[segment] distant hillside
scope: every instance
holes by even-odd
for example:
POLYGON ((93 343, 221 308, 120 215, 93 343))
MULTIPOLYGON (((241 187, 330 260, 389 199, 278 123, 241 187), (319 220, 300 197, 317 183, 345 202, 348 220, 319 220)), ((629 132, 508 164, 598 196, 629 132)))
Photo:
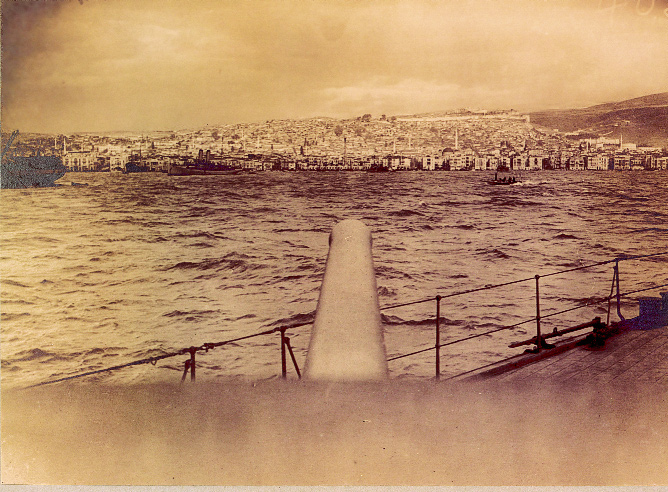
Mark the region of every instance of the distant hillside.
POLYGON ((668 92, 617 102, 603 104, 582 109, 545 111, 530 113, 531 123, 565 132, 572 132, 617 138, 622 135, 624 141, 653 146, 664 147, 668 146, 668 92))

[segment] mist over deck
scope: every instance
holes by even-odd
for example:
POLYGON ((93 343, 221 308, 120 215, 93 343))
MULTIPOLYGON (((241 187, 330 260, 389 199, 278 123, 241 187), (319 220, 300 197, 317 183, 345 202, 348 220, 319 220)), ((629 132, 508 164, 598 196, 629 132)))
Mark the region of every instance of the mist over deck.
POLYGON ((5 392, 2 401, 2 483, 25 483, 119 485, 626 485, 668 484, 666 410, 668 401, 668 325, 649 329, 626 329, 606 339, 602 348, 568 342, 567 350, 549 349, 530 363, 507 364, 490 376, 446 381, 419 381, 391 380, 367 382, 297 381, 268 381, 250 384, 226 383, 108 386, 66 384, 5 392))

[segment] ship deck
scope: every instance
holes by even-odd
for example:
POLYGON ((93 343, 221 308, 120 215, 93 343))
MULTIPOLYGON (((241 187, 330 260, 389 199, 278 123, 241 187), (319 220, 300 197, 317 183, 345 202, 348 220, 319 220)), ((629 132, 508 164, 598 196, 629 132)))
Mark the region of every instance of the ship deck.
POLYGON ((212 382, 178 385, 139 385, 123 387, 70 383, 2 393, 2 484, 152 485, 495 485, 596 485, 668 485, 668 428, 665 415, 668 403, 668 327, 649 330, 626 330, 608 339, 603 350, 588 350, 576 344, 578 336, 540 354, 519 356, 461 381, 393 381, 357 384, 271 381, 249 384, 212 382))
POLYGON ((603 347, 594 349, 586 345, 577 345, 578 341, 583 339, 585 335, 567 340, 552 350, 543 350, 541 354, 521 355, 468 375, 469 379, 487 379, 520 384, 528 382, 537 383, 595 384, 619 383, 668 384, 668 326, 643 330, 635 329, 627 329, 607 339, 603 347))

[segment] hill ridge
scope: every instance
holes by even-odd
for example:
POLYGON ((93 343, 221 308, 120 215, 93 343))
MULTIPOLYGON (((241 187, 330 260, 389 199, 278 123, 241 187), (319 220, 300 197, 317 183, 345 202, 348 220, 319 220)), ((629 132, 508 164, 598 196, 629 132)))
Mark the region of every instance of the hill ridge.
POLYGON ((641 145, 660 147, 668 147, 668 92, 663 92, 621 101, 601 104, 580 109, 538 111, 529 113, 532 124, 564 132, 585 134, 590 136, 606 134, 612 138, 623 137, 625 141, 631 141, 641 145))

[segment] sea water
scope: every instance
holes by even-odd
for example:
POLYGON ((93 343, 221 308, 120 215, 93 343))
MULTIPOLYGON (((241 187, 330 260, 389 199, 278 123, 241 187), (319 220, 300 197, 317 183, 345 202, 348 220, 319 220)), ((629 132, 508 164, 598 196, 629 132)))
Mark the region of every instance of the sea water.
MULTIPOLYGON (((361 219, 371 230, 380 307, 430 299, 423 303, 382 311, 388 358, 433 347, 435 338, 436 297, 524 279, 514 284, 441 300, 441 344, 530 320, 514 328, 443 347, 440 367, 445 378, 521 352, 525 347, 510 349, 507 344, 535 336, 536 276, 572 269, 619 257, 668 251, 668 172, 539 172, 524 174, 522 183, 509 186, 488 186, 489 175, 477 172, 266 172, 240 175, 175 177, 157 173, 120 174, 69 173, 59 182, 85 185, 40 189, 0 190, 0 250, 2 387, 20 387, 118 365, 207 343, 215 343, 313 319, 328 250, 328 235, 335 223, 347 218, 361 219)), ((614 264, 539 278, 542 333, 588 321, 599 315, 606 321, 614 264), (554 316, 548 314, 588 304, 593 305, 554 316)), ((197 379, 238 378, 257 380, 277 377, 281 371, 280 336, 271 334, 236 342, 197 355, 197 379)), ((187 354, 80 379, 81 384, 102 381, 113 384, 180 380, 187 354)), ((620 262, 620 288, 626 293, 668 283, 668 255, 620 262)), ((434 376, 434 350, 388 362, 391 377, 425 378, 434 376)), ((309 325, 287 330, 299 366, 303 366, 309 339, 309 325)), ((663 287, 623 297, 622 315, 637 316, 637 296, 658 296, 663 287)))

